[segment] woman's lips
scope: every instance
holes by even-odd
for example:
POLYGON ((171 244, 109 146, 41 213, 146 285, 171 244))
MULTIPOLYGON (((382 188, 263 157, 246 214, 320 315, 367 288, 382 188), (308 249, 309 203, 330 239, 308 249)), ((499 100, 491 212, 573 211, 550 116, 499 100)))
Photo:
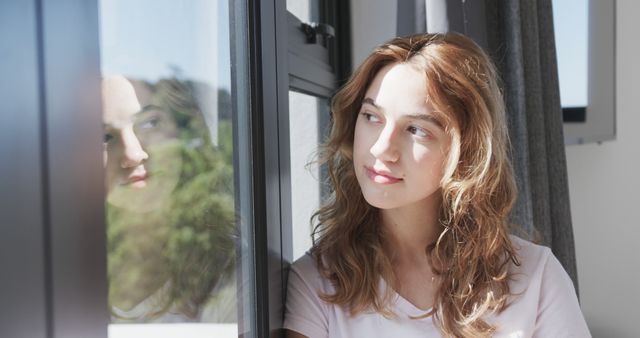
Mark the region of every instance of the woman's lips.
POLYGON ((372 168, 366 167, 365 167, 367 174, 368 177, 373 181, 377 183, 384 184, 393 184, 402 181, 402 179, 393 176, 389 173, 387 172, 377 171, 372 168))
POLYGON ((147 172, 145 171, 133 174, 129 176, 128 176, 127 180, 124 184, 124 185, 128 185, 133 187, 136 188, 141 188, 146 187, 146 181, 149 176, 147 172))

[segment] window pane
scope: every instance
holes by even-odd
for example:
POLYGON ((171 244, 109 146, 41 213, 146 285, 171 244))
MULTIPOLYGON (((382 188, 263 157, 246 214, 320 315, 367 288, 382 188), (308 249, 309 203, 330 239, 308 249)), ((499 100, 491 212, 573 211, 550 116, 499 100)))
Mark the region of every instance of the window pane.
POLYGON ((231 77, 231 49, 239 50, 229 39, 229 3, 225 1, 100 0, 101 53, 103 84, 104 153, 107 219, 109 300, 111 316, 109 337, 233 337, 248 333, 253 325, 247 309, 253 308, 252 258, 249 224, 238 221, 251 219, 239 205, 250 199, 249 177, 237 174, 247 171, 246 150, 232 134, 247 137, 247 130, 235 124, 239 115, 247 111, 231 111, 232 101, 239 98, 231 92, 231 83, 247 83, 231 77))
POLYGON ((589 26, 588 0, 552 0, 554 24, 561 102, 562 107, 586 107, 588 102, 588 44, 589 26))
POLYGON ((311 246, 311 237, 312 227, 310 223, 310 217, 319 207, 323 191, 322 184, 324 176, 319 166, 315 163, 318 146, 322 139, 325 131, 329 114, 329 107, 327 99, 296 92, 290 90, 289 95, 290 146, 291 150, 290 158, 291 166, 291 196, 293 255, 294 260, 303 255, 311 246))

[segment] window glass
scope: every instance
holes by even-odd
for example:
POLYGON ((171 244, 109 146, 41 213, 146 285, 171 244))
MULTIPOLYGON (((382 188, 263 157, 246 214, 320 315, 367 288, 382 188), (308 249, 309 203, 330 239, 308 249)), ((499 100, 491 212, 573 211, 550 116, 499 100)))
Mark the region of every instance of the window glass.
POLYGON ((291 197, 293 256, 294 260, 303 255, 311 246, 311 239, 312 227, 309 219, 318 208, 323 194, 323 183, 325 179, 320 167, 316 162, 318 146, 322 140, 326 131, 329 114, 329 107, 327 99, 296 92, 289 91, 289 119, 290 129, 291 197))
POLYGON ((555 37, 558 66, 559 81, 562 107, 586 107, 588 103, 588 70, 589 0, 552 0, 553 9, 555 37))
POLYGON ((109 337, 235 337, 248 333, 253 324, 248 309, 253 308, 251 246, 249 215, 243 215, 239 204, 250 200, 250 191, 242 191, 250 177, 237 174, 248 170, 247 150, 238 145, 238 137, 245 137, 248 131, 234 123, 244 111, 232 111, 233 100, 240 98, 231 92, 232 83, 247 83, 231 77, 231 50, 240 50, 229 38, 229 23, 241 18, 230 18, 228 1, 100 0, 100 34, 104 135, 104 155, 106 194, 110 326, 109 337))

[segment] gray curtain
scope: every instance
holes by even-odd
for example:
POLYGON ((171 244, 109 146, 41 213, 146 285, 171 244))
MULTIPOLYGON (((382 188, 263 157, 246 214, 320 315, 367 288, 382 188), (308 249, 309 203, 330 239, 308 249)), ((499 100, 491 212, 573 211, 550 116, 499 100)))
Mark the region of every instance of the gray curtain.
POLYGON ((502 78, 512 146, 512 158, 519 191, 517 203, 512 214, 512 221, 523 228, 525 234, 515 231, 520 235, 551 248, 572 279, 577 291, 578 287, 574 243, 571 218, 560 99, 557 70, 551 0, 426 0, 427 31, 450 30, 460 32, 472 38, 487 50, 494 60, 502 78), (446 14, 447 20, 429 20, 434 17, 428 12, 431 7, 446 14))
POLYGON ((559 88, 551 0, 487 0, 485 4, 488 48, 495 60, 502 76, 512 144, 514 168, 517 176, 519 192, 518 201, 513 214, 514 223, 523 225, 532 239, 550 247, 572 278, 577 292, 578 286, 574 242, 571 218, 559 88))

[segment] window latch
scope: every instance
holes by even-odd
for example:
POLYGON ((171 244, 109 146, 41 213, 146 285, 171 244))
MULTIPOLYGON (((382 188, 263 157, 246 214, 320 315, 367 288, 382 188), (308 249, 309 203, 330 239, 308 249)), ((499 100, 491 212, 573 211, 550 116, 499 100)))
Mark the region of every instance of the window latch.
POLYGON ((335 38, 335 29, 331 25, 318 23, 313 23, 309 24, 305 23, 301 23, 301 30, 305 33, 307 40, 307 44, 321 44, 326 46, 326 41, 330 38, 335 38), (320 39, 317 37, 320 36, 320 39))

